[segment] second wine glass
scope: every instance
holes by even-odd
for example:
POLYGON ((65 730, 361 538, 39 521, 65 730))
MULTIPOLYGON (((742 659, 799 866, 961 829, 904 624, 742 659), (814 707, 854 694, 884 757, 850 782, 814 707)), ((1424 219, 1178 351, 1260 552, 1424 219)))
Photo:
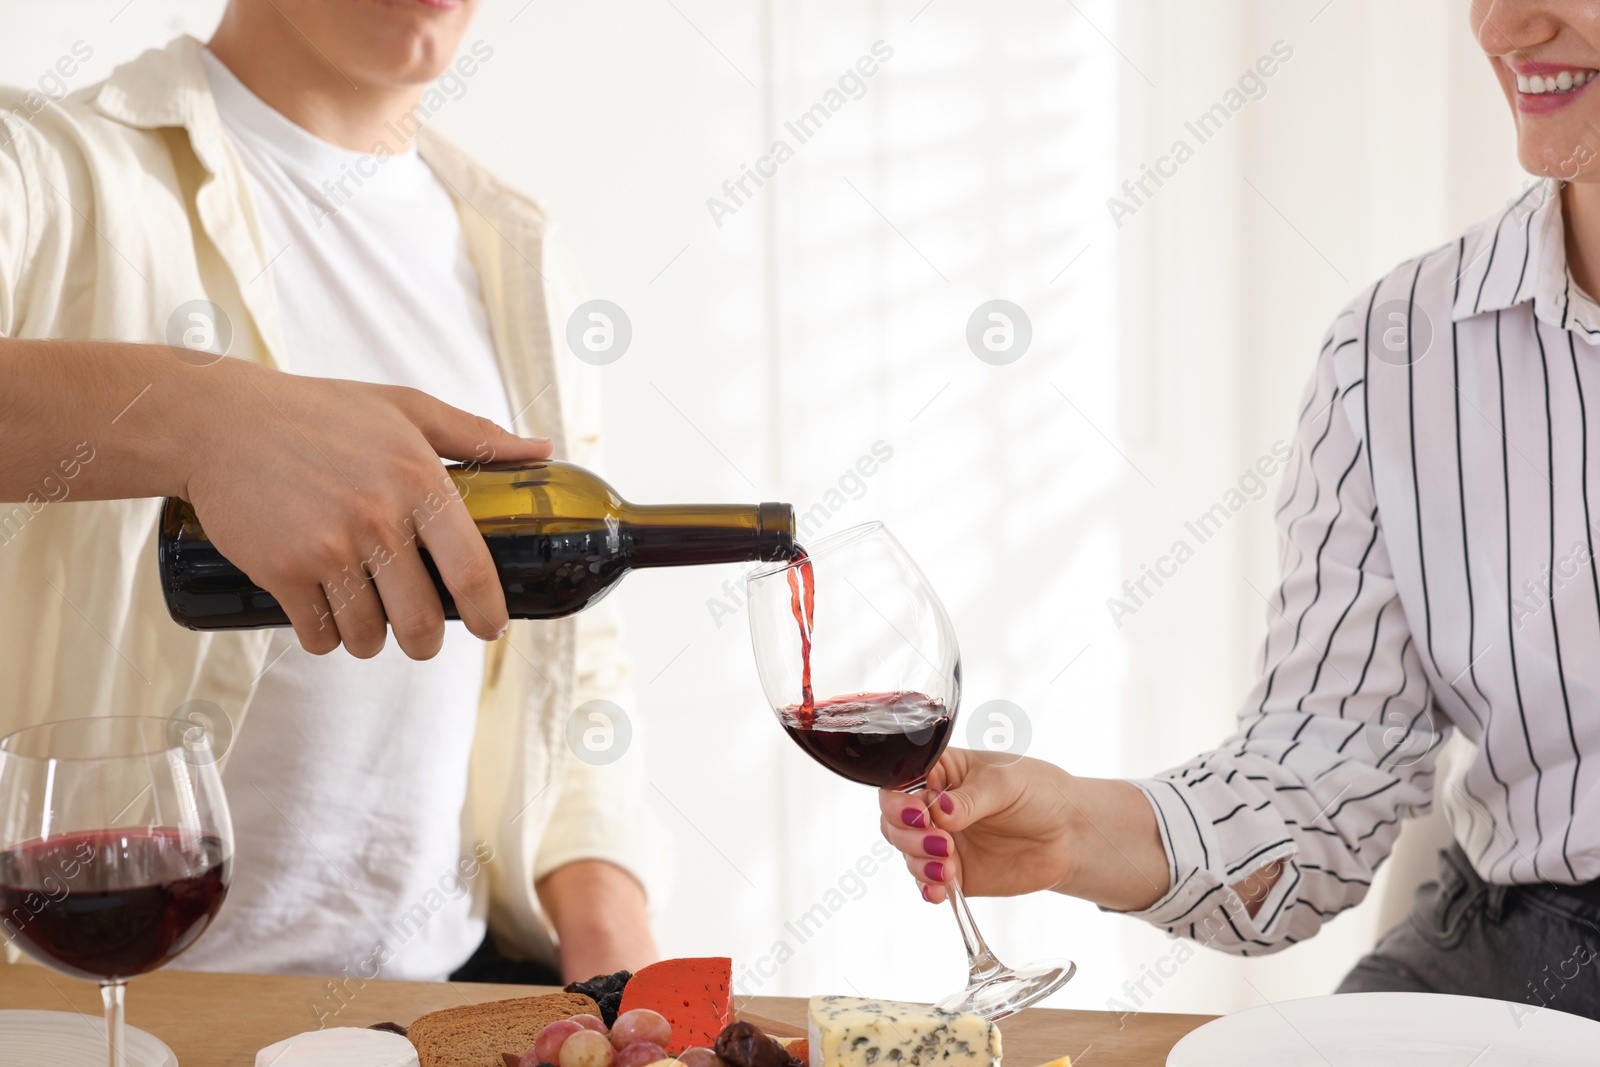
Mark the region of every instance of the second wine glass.
POLYGON ((218 912, 230 884, 233 849, 231 822, 213 753, 204 727, 171 719, 110 716, 56 721, 20 730, 0 739, 0 912, 12 944, 64 975, 100 982, 105 1010, 107 1052, 99 1064, 125 1065, 124 997, 126 981, 166 965, 202 935, 218 912))
MULTIPOLYGON (((800 558, 755 572, 747 580, 753 646, 763 689, 782 726, 803 750, 834 773, 861 784, 910 792, 920 791, 949 741, 960 701, 961 669, 955 631, 938 596, 904 548, 881 523, 873 522, 818 540, 800 558)), ((957 883, 951 882, 947 892, 968 952, 968 980, 964 989, 939 1003, 940 1008, 998 1019, 1014 1013, 1063 987, 1076 971, 1070 961, 1043 961, 1019 968, 1005 966, 984 943, 957 883)))

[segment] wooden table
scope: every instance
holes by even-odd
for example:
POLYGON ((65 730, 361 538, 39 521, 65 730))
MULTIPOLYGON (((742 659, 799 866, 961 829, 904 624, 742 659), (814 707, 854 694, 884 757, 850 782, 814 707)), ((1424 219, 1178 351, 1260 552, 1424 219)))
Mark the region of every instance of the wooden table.
MULTIPOLYGON (((149 975, 130 983, 127 1021, 159 1037, 173 1049, 183 1067, 253 1067, 256 1050, 301 1031, 318 1028, 319 1010, 338 1012, 325 1020, 328 1026, 365 1026, 382 1020, 408 1024, 418 1015, 444 1007, 551 991, 525 986, 374 981, 358 986, 354 979, 342 1002, 330 993, 329 980, 305 977, 210 974, 169 971, 149 975)), ((1064 1054, 1085 1067, 1160 1067, 1177 1039, 1209 1019, 1205 1016, 1141 1013, 1120 1021, 1115 1013, 1031 1009, 1001 1023, 1006 1067, 1035 1067, 1064 1054)), ((0 1009, 76 1010, 98 1017, 101 1012, 98 988, 30 964, 0 965, 0 1009)), ((772 1018, 804 1026, 805 1000, 793 998, 748 998, 739 1007, 772 1018)))

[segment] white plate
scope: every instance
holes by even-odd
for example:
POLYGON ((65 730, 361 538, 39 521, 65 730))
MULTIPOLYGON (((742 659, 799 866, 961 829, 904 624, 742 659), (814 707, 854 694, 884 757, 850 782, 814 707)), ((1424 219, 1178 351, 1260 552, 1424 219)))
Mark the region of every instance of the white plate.
MULTIPOLYGON (((104 1067, 107 1057, 104 1019, 75 1013, 25 1010, 0 1010, 0 1060, 7 1067, 104 1067)), ((150 1034, 133 1027, 126 1027, 128 1067, 178 1067, 178 1059, 165 1044, 150 1034)))
POLYGON ((1600 1023, 1554 1010, 1494 1000, 1419 993, 1366 993, 1328 996, 1263 1005, 1214 1020, 1183 1037, 1168 1056, 1167 1067, 1405 1067, 1593 1067, 1600 1059, 1600 1023))

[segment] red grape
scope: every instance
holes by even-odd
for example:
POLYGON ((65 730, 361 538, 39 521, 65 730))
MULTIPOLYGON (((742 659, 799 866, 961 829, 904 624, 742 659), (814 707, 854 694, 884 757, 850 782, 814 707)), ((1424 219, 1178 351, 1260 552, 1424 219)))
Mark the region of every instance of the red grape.
POLYGON ((671 1024, 662 1014, 649 1009, 639 1008, 622 1013, 616 1020, 611 1032, 612 1043, 620 1049, 637 1042, 649 1042, 666 1048, 671 1042, 671 1024))
POLYGON ((597 1032, 604 1035, 608 1033, 608 1029, 601 1018, 592 1014, 581 1014, 570 1017, 576 1022, 583 1028, 597 1032))
POLYGON ((538 1034, 534 1045, 529 1054, 535 1056, 530 1067, 536 1067, 540 1063, 556 1064, 563 1044, 571 1035, 584 1029, 581 1024, 572 1019, 564 1019, 547 1024, 538 1034))
POLYGON ((560 1049, 559 1067, 615 1067, 616 1053, 606 1035, 587 1029, 581 1029, 567 1038, 560 1049))
POLYGON ((665 1048, 653 1042, 641 1041, 629 1044, 617 1052, 616 1067, 645 1067, 660 1060, 669 1058, 665 1048))

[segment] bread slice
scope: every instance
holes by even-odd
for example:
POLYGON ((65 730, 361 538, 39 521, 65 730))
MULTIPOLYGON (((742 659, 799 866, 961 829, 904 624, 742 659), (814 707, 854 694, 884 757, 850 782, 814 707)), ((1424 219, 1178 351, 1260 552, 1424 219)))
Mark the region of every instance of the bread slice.
POLYGON ((588 996, 563 992, 450 1008, 425 1014, 412 1023, 406 1035, 418 1051, 420 1067, 504 1067, 502 1052, 520 1054, 532 1047, 539 1032, 551 1022, 579 1014, 598 1014, 598 1005, 588 996))

